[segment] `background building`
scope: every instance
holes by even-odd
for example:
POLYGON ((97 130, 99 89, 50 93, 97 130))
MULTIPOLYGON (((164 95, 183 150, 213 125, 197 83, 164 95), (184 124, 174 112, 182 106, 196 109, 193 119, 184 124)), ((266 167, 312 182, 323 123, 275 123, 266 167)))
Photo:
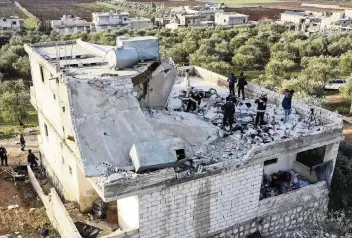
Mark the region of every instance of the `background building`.
POLYGON ((90 28, 90 23, 78 17, 75 17, 71 15, 65 15, 59 20, 52 20, 51 22, 51 26, 53 30, 61 34, 74 34, 80 32, 88 32, 90 28))
POLYGON ((8 18, 0 17, 0 30, 20 31, 23 29, 24 25, 24 20, 19 18, 15 16, 13 16, 8 18))
POLYGON ((247 24, 248 22, 248 15, 240 14, 232 12, 233 13, 227 12, 221 12, 215 14, 215 24, 218 25, 227 25, 229 26, 234 25, 238 25, 247 24))
POLYGON ((92 13, 92 31, 96 31, 98 32, 102 30, 111 30, 118 29, 122 27, 126 26, 130 23, 129 14, 130 13, 124 12, 119 12, 121 13, 113 12, 107 12, 105 13, 92 13))

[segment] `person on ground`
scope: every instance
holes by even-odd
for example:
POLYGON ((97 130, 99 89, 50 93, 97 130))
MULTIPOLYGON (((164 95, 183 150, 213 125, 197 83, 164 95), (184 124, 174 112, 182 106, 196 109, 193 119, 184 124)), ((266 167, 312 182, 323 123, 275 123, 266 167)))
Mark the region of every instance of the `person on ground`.
POLYGON ((247 84, 247 82, 243 73, 244 72, 241 72, 239 77, 237 85, 238 89, 238 96, 240 99, 240 94, 242 91, 242 99, 244 100, 245 98, 244 89, 247 84))
POLYGON ((259 98, 255 100, 255 102, 257 105, 257 113, 255 122, 255 126, 257 126, 259 122, 261 126, 262 125, 265 124, 264 119, 264 117, 266 109, 267 98, 266 94, 262 94, 259 98))
POLYGON ((25 148, 25 144, 26 142, 24 138, 24 136, 21 132, 20 137, 20 141, 21 149, 23 152, 25 148))
POLYGON ((37 164, 38 158, 33 154, 31 149, 29 149, 28 152, 27 160, 29 164, 30 162, 30 166, 33 170, 34 167, 38 167, 38 162, 37 164))
POLYGON ((7 151, 3 146, 0 146, 0 154, 1 162, 1 166, 6 166, 6 167, 8 166, 7 151))
POLYGON ((292 98, 294 91, 295 90, 290 90, 286 89, 284 95, 285 95, 282 101, 282 106, 284 110, 284 122, 285 124, 288 120, 290 113, 291 115, 292 102, 292 98))
POLYGON ((235 89, 235 85, 237 82, 237 80, 234 74, 232 73, 228 79, 227 80, 228 84, 229 82, 228 88, 229 86, 229 93, 235 96, 235 92, 234 87, 235 89))
POLYGON ((200 104, 201 102, 201 96, 198 91, 197 89, 192 89, 190 93, 190 94, 187 106, 186 112, 189 112, 192 106, 192 111, 195 111, 200 104))
POLYGON ((234 123, 235 105, 233 102, 231 95, 230 96, 226 98, 226 102, 225 104, 221 106, 221 108, 223 112, 223 122, 222 129, 225 129, 225 125, 228 123, 230 127, 230 132, 232 129, 232 124, 234 123))

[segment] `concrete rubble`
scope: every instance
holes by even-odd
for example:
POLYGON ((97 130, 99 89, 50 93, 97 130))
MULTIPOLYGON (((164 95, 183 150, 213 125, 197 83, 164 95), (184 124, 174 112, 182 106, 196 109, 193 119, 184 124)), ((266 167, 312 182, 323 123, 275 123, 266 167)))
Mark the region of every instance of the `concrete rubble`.
POLYGON ((310 185, 309 181, 298 173, 297 173, 292 170, 288 171, 290 172, 284 171, 280 171, 269 176, 265 174, 264 173, 262 184, 261 186, 260 199, 262 199, 275 196, 295 190, 310 185))
POLYGON ((322 230, 314 229, 307 229, 301 228, 303 229, 296 229, 292 231, 287 231, 283 232, 270 236, 272 238, 341 238, 346 236, 339 236, 332 234, 330 234, 322 230))
MULTIPOLYGON (((144 109, 143 111, 147 119, 162 124, 170 124, 175 123, 188 125, 192 124, 197 125, 203 123, 207 125, 212 129, 213 133, 209 133, 208 138, 199 146, 188 146, 185 148, 186 158, 179 162, 175 168, 177 178, 181 178, 195 175, 206 171, 210 171, 217 168, 243 164, 247 162, 251 155, 251 150, 264 145, 290 139, 294 139, 308 135, 325 131, 324 125, 318 120, 311 120, 308 118, 302 118, 293 108, 287 124, 283 122, 284 112, 281 105, 267 104, 265 119, 266 124, 255 127, 254 124, 257 106, 254 99, 237 100, 235 118, 236 122, 233 126, 232 132, 221 129, 222 125, 222 117, 221 106, 228 95, 227 89, 205 81, 196 77, 190 77, 190 86, 205 92, 212 88, 217 89, 218 97, 204 98, 198 109, 194 112, 184 112, 186 106, 183 100, 184 92, 187 88, 181 79, 177 79, 168 99, 166 109, 162 110, 144 109)), ((100 183, 105 184, 124 179, 132 179, 144 175, 132 172, 127 168, 123 171, 118 171, 112 167, 107 170, 105 175, 100 177, 100 183)))

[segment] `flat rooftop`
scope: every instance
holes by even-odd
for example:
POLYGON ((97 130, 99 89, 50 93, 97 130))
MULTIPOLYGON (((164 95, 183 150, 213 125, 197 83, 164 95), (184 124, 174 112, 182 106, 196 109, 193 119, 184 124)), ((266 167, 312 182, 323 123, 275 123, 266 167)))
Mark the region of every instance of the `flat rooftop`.
POLYGON ((113 76, 130 76, 138 74, 145 69, 145 64, 139 65, 129 68, 125 68, 120 70, 112 69, 109 66, 105 57, 108 51, 112 50, 114 46, 109 46, 99 45, 81 41, 82 40, 74 40, 76 41, 53 42, 39 43, 30 46, 32 50, 41 56, 54 68, 58 67, 68 75, 78 79, 90 79, 102 77, 106 79, 106 75, 113 76))

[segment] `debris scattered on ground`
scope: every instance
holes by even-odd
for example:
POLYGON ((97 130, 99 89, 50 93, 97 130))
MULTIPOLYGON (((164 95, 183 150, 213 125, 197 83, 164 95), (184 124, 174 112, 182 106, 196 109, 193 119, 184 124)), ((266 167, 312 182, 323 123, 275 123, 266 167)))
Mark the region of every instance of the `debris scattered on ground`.
POLYGON ((95 219, 99 219, 107 217, 106 216, 106 203, 100 198, 99 198, 93 202, 92 210, 92 214, 95 219))
POLYGON ((15 209, 15 208, 19 208, 19 205, 15 204, 16 205, 10 205, 8 206, 8 210, 15 209))
POLYGON ((75 222, 74 224, 76 225, 77 229, 82 237, 89 238, 94 238, 98 237, 99 234, 101 230, 99 228, 86 224, 82 222, 75 222))
POLYGON ((310 184, 308 180, 301 175, 297 173, 292 170, 288 171, 290 172, 284 171, 280 171, 273 174, 269 176, 265 174, 263 175, 263 179, 261 187, 260 198, 261 199, 262 199, 275 196, 289 192, 309 185, 310 184))
POLYGON ((322 230, 312 229, 307 229, 303 228, 301 229, 297 229, 290 231, 281 232, 277 234, 271 235, 270 238, 341 238, 345 236, 339 236, 332 234, 326 232, 322 230))

